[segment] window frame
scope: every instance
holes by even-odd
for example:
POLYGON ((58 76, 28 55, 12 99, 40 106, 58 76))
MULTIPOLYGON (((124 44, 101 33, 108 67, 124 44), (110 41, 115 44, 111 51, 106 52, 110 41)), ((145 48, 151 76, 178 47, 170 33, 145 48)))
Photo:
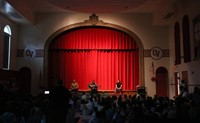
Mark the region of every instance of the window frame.
POLYGON ((9 70, 10 68, 10 61, 11 47, 11 30, 9 25, 6 25, 4 28, 4 45, 3 49, 4 47, 3 52, 3 69, 9 70))

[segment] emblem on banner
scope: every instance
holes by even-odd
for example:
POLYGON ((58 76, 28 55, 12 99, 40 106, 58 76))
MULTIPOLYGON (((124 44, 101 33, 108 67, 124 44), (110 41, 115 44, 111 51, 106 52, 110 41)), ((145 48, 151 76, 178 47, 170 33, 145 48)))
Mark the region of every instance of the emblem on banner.
POLYGON ((155 60, 157 60, 161 58, 163 53, 161 48, 157 47, 153 47, 150 52, 151 57, 155 60))
POLYGON ((32 59, 36 57, 36 50, 33 48, 28 48, 24 49, 24 55, 25 59, 32 59))

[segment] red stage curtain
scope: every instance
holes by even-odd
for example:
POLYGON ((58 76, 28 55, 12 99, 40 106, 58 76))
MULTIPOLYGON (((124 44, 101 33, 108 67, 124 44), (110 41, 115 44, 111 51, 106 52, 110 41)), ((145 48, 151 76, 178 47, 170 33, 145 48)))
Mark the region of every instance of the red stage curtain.
POLYGON ((105 91, 114 90, 116 81, 119 79, 123 82, 123 90, 136 90, 136 87, 139 83, 139 55, 138 46, 132 37, 124 32, 117 30, 109 28, 97 27, 87 27, 83 28, 73 29, 62 34, 55 38, 51 43, 49 47, 48 68, 48 75, 50 87, 54 86, 55 82, 57 78, 64 80, 66 87, 70 88, 72 80, 75 79, 79 84, 79 90, 88 90, 88 84, 94 79, 99 86, 99 90, 105 91))

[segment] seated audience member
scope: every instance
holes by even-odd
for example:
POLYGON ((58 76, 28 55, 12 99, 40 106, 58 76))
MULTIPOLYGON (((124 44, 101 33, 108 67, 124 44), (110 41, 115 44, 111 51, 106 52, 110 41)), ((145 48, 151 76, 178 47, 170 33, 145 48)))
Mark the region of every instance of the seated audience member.
POLYGON ((87 97, 85 93, 86 92, 82 92, 81 100, 85 102, 87 101, 87 97))

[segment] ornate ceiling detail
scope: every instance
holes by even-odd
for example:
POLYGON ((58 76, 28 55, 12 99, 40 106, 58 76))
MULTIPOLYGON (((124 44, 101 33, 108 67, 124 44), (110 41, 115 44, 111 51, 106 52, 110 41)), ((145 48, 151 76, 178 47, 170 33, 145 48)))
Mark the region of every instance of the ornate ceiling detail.
POLYGON ((89 23, 94 26, 95 25, 99 22, 103 23, 102 22, 104 21, 98 19, 100 18, 95 14, 93 13, 90 17, 89 15, 89 19, 84 21, 84 22, 89 23))

